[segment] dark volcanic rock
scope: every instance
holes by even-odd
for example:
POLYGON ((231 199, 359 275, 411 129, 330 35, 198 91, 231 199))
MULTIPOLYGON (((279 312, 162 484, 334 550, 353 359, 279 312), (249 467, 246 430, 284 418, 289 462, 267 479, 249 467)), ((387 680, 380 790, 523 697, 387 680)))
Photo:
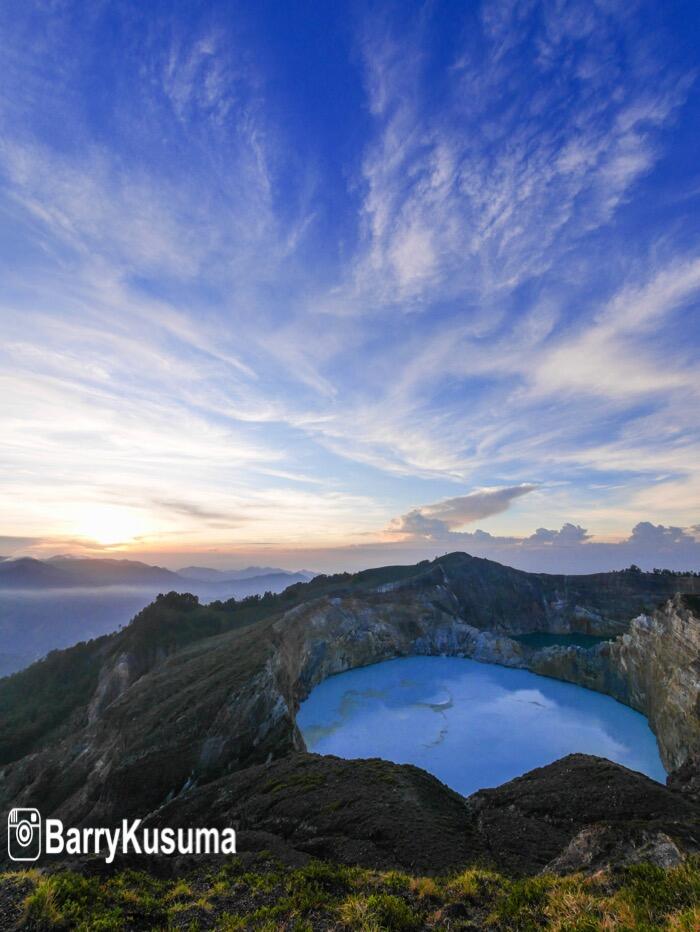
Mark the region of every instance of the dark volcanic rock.
POLYGON ((545 767, 536 769, 497 788, 483 790, 469 797, 466 805, 477 820, 480 833, 500 868, 515 873, 527 873, 543 868, 560 855, 578 834, 592 825, 605 826, 607 833, 607 844, 611 851, 626 838, 633 845, 633 833, 643 828, 647 833, 664 833, 683 850, 700 851, 700 810, 694 802, 643 775, 602 758, 577 754, 568 756, 545 767))
POLYGON ((667 784, 670 788, 682 793, 688 798, 700 804, 700 757, 693 755, 687 759, 683 765, 671 773, 667 780, 667 784))
POLYGON ((484 859, 484 847, 462 797, 419 768, 378 760, 346 760, 329 756, 295 754, 271 764, 249 768, 185 794, 154 813, 146 824, 179 827, 210 825, 217 827, 235 826, 239 851, 270 849, 279 857, 292 863, 314 857, 376 868, 402 868, 420 872, 438 872, 484 859))
MULTIPOLYGON (((483 790, 465 799, 419 768, 376 760, 350 760, 300 753, 266 765, 251 767, 199 787, 193 787, 148 817, 146 827, 235 827, 240 855, 267 850, 287 864, 298 865, 312 857, 378 869, 396 868, 423 874, 445 873, 480 864, 517 876, 548 869, 564 873, 575 870, 590 871, 647 859, 667 867, 700 850, 700 807, 642 775, 600 758, 575 754, 494 789, 483 790)), ((148 866, 159 871, 186 869, 197 861, 161 859, 148 866)), ((134 862, 118 861, 113 870, 134 862)))

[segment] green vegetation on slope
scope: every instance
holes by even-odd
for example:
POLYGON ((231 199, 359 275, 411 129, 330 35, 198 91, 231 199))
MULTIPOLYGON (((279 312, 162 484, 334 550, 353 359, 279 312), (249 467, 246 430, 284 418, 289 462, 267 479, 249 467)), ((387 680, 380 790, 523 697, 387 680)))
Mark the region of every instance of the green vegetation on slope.
POLYGON ((416 566, 375 568, 352 575, 344 573, 317 577, 309 583, 298 583, 279 594, 268 593, 202 605, 196 596, 172 592, 160 595, 134 617, 128 626, 117 632, 86 642, 80 642, 70 649, 53 651, 42 660, 0 681, 0 766, 18 759, 59 728, 65 730, 73 716, 84 716, 97 684, 101 665, 110 658, 126 654, 134 671, 140 676, 166 657, 196 642, 254 624, 285 611, 302 602, 329 594, 367 590, 384 582, 416 575, 416 566))
POLYGON ((107 636, 88 643, 82 642, 67 650, 51 652, 45 659, 0 681, 0 765, 16 759, 29 751, 36 740, 67 721, 76 708, 87 703, 96 688, 99 672, 95 657, 107 640, 107 636))
POLYGON ((299 932, 333 929, 361 932, 488 929, 498 932, 535 932, 543 928, 555 932, 594 932, 598 930, 691 932, 700 928, 700 865, 696 860, 668 870, 641 863, 613 875, 603 871, 591 877, 542 875, 514 881, 494 872, 476 868, 443 878, 416 877, 396 871, 378 872, 315 861, 292 871, 262 856, 252 865, 233 860, 224 866, 165 881, 130 869, 103 879, 64 872, 44 876, 35 870, 0 876, 0 915, 25 930, 65 929, 80 932, 130 930, 267 930, 295 930, 299 932))
POLYGON ((195 642, 249 625, 274 612, 276 596, 250 597, 239 602, 232 600, 202 606, 195 595, 173 593, 162 595, 136 615, 130 624, 119 632, 75 645, 67 650, 53 651, 42 660, 0 681, 0 765, 16 760, 55 730, 70 725, 72 715, 85 716, 88 703, 96 689, 101 665, 110 658, 126 655, 135 675, 142 675, 167 656, 195 642))

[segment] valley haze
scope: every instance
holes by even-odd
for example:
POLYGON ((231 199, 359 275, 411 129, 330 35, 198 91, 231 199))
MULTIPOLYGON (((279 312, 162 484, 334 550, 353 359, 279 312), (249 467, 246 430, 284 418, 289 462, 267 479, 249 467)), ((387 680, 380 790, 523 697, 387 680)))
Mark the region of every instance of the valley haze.
POLYGON ((180 573, 130 560, 57 557, 46 561, 24 558, 0 561, 0 677, 9 674, 44 656, 48 651, 100 636, 124 626, 161 591, 192 592, 205 601, 261 595, 268 591, 278 592, 295 583, 308 581, 315 574, 305 571, 294 573, 271 567, 249 567, 228 572, 193 566, 184 568, 180 573))

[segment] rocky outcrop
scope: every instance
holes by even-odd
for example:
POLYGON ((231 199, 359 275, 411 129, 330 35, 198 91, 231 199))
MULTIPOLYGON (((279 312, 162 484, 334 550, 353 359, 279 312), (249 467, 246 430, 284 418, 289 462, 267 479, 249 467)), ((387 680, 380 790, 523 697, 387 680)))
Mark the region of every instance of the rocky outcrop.
POLYGON ((667 779, 667 786, 684 794, 688 798, 700 803, 700 756, 695 754, 688 757, 680 767, 670 773, 667 779))
POLYGON ((499 867, 512 873, 531 873, 536 870, 561 868, 566 861, 571 869, 596 869, 606 863, 619 864, 633 859, 633 852, 643 837, 648 841, 665 835, 684 857, 686 852, 696 852, 700 846, 698 831, 699 811, 695 803, 640 774, 603 759, 575 753, 498 787, 480 791, 468 798, 467 807, 476 819, 478 830, 486 845, 495 853, 499 867))
POLYGON ((360 761, 296 753, 271 763, 248 768, 191 791, 154 813, 146 822, 150 826, 188 827, 203 824, 221 827, 232 824, 237 830, 237 849, 241 852, 267 850, 286 863, 297 864, 315 858, 384 869, 400 868, 418 871, 444 872, 458 866, 484 859, 485 848, 462 797, 419 768, 376 759, 360 761))
POLYGON ((589 826, 581 830, 557 856, 545 866, 544 872, 564 875, 575 873, 593 873, 613 867, 622 868, 641 863, 647 863, 666 869, 678 866, 686 859, 688 853, 696 850, 695 839, 686 832, 686 841, 690 844, 689 848, 659 828, 628 824, 611 826, 604 823, 589 826))

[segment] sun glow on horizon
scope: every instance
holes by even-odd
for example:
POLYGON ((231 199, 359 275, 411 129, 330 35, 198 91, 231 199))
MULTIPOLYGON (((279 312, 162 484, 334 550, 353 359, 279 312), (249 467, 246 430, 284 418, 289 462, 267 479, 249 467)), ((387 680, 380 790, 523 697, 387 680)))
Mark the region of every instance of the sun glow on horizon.
POLYGON ((117 506, 99 505, 90 508, 86 507, 76 516, 73 532, 77 538, 84 538, 102 546, 128 545, 143 540, 149 530, 148 523, 142 512, 117 506))

